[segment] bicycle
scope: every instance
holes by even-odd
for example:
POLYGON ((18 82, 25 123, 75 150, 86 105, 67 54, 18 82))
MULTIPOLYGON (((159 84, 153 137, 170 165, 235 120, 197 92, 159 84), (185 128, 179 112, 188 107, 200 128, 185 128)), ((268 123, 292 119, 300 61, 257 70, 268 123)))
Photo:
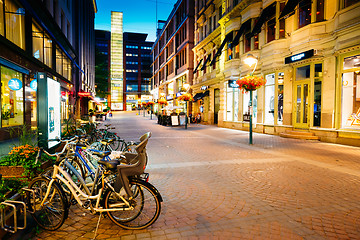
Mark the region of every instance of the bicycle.
MULTIPOLYGON (((69 174, 60 166, 55 165, 52 178, 40 177, 36 178, 30 182, 29 188, 34 190, 35 194, 33 202, 29 202, 30 206, 35 205, 33 216, 36 222, 43 228, 49 230, 55 230, 61 227, 68 215, 68 203, 63 190, 58 181, 67 186, 70 191, 79 205, 85 209, 90 210, 93 214, 106 212, 108 216, 115 224, 126 229, 143 229, 149 226, 156 221, 160 214, 162 198, 157 189, 151 184, 133 176, 139 175, 144 172, 146 161, 146 147, 150 134, 148 133, 146 137, 136 148, 137 154, 137 161, 133 164, 119 164, 119 160, 106 161, 100 160, 91 190, 87 187, 84 180, 69 162, 65 161, 65 165, 73 172, 77 175, 85 192, 80 189, 74 182, 69 174)), ((110 153, 108 152, 103 155, 107 157, 110 153)))

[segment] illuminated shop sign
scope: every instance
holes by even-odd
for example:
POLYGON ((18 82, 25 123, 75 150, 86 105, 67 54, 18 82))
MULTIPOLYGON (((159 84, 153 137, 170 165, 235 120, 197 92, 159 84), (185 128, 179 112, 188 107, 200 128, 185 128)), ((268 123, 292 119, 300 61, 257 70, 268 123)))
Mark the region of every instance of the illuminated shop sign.
POLYGON ((77 94, 81 97, 89 97, 90 96, 90 92, 80 92, 77 94))
POLYGON ((285 64, 287 64, 303 60, 311 57, 314 56, 314 51, 315 53, 314 49, 313 49, 294 55, 293 55, 289 57, 285 58, 285 64))
POLYGON ((13 78, 14 79, 10 79, 8 82, 8 86, 11 90, 16 91, 20 90, 22 87, 22 83, 19 79, 13 78))
POLYGON ((208 89, 210 87, 208 86, 201 86, 201 88, 200 89, 204 91, 208 89))
MULTIPOLYGON (((52 139, 61 138, 61 117, 60 112, 61 98, 60 83, 52 79, 48 78, 47 81, 47 88, 48 96, 52 96, 48 98, 48 139, 52 139)), ((51 148, 59 144, 58 143, 57 141, 49 141, 48 144, 48 148, 51 148)))
POLYGON ((238 80, 229 80, 228 83, 228 87, 231 88, 237 88, 240 86, 235 82, 238 80))
POLYGON ((35 79, 31 81, 30 84, 30 88, 35 91, 37 90, 37 79, 35 79))

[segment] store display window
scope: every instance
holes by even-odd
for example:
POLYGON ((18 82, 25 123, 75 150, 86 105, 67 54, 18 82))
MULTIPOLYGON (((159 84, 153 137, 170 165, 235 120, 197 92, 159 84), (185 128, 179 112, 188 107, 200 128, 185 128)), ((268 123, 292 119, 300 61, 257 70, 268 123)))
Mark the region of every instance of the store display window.
MULTIPOLYGON (((250 119, 250 92, 244 92, 243 97, 243 121, 249 121, 250 119)), ((253 102, 252 100, 253 113, 252 117, 253 123, 256 123, 257 121, 257 90, 255 91, 253 91, 253 102)))
POLYGON ((24 115, 23 92, 23 74, 8 68, 1 66, 1 107, 1 127, 6 127, 22 125, 24 124, 24 115))
POLYGON ((278 72, 278 77, 277 81, 278 85, 277 86, 277 110, 278 108, 277 115, 277 123, 278 125, 282 125, 283 123, 283 110, 284 86, 284 74, 285 73, 281 72, 279 74, 278 72))
POLYGON ((275 73, 270 74, 266 75, 265 76, 266 81, 265 90, 265 119, 264 123, 267 124, 274 124, 275 103, 275 73))
POLYGON ((239 120, 238 116, 239 106, 239 89, 237 88, 232 88, 227 86, 226 99, 226 121, 237 121, 239 120))
POLYGON ((343 73, 342 78, 342 86, 341 109, 341 128, 351 128, 360 129, 360 55, 356 56, 349 57, 344 59, 343 68, 345 70, 349 70, 354 69, 354 71, 343 73))

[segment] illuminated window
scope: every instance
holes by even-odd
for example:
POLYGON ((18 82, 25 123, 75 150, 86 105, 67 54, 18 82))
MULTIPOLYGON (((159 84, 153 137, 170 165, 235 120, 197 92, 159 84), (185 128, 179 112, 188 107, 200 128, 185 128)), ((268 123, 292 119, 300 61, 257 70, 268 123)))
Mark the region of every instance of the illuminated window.
POLYGON ((34 57, 47 65, 51 67, 52 65, 52 41, 48 35, 37 25, 33 23, 32 28, 33 49, 33 57, 34 57))
POLYGON ((23 125, 24 121, 24 115, 23 92, 23 74, 5 67, 1 66, 1 123, 1 127, 18 126, 23 125))
POLYGON ((18 4, 12 1, 6 0, 5 3, 5 11, 6 33, 6 38, 13 42, 14 43, 18 46, 23 49, 25 49, 25 9, 23 8, 18 4))
POLYGON ((3 0, 0 0, 0 35, 4 36, 4 15, 3 10, 4 6, 3 4, 3 0))

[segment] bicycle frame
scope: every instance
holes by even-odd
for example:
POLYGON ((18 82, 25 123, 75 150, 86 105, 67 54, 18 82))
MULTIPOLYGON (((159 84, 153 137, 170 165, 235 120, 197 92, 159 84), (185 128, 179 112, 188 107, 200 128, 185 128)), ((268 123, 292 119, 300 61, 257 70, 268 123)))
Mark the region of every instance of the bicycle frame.
MULTIPOLYGON (((58 179, 64 184, 66 185, 73 195, 78 204, 83 207, 93 212, 121 211, 132 210, 134 209, 127 200, 114 190, 114 189, 109 183, 105 181, 106 185, 123 201, 123 204, 119 204, 122 208, 104 209, 99 206, 101 198, 103 192, 103 188, 100 189, 97 195, 91 195, 89 190, 84 183, 84 181, 78 173, 78 177, 80 177, 80 181, 87 193, 83 192, 74 182, 68 172, 67 172, 60 166, 55 165, 53 175, 46 192, 44 198, 39 206, 43 207, 45 203, 45 200, 49 197, 52 184, 58 179), (89 205, 90 209, 86 208, 84 203, 86 200, 96 200, 95 208, 92 204, 89 205), (81 200, 81 196, 85 200, 84 202, 81 200), (63 176, 59 175, 62 174, 63 176)), ((71 169, 71 165, 67 161, 65 164, 71 169)), ((103 175, 101 180, 104 181, 103 175)), ((93 187, 95 187, 95 183, 93 187)))

